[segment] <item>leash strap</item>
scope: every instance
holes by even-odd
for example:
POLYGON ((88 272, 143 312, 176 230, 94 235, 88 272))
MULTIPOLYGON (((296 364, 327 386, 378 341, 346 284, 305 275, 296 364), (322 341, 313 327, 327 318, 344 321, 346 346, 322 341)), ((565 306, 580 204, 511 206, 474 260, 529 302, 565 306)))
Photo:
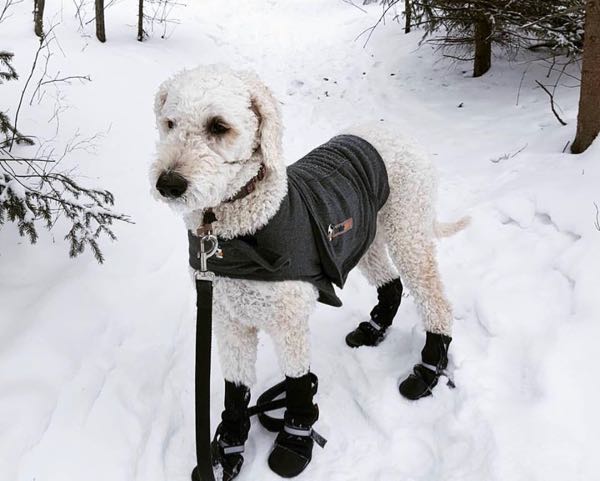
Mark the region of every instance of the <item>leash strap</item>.
POLYGON ((218 240, 212 233, 212 224, 216 219, 211 209, 204 213, 203 225, 198 230, 198 234, 201 238, 199 257, 201 262, 201 269, 195 273, 196 281, 196 306, 197 310, 196 323, 195 372, 195 425, 197 466, 192 473, 192 481, 215 481, 212 461, 211 448, 210 407, 211 365, 213 284, 214 274, 207 269, 207 259, 218 252, 218 240))
POLYGON ((197 465, 192 474, 192 481, 214 481, 214 477, 211 456, 210 402, 211 347, 212 342, 212 304, 213 288, 212 281, 208 279, 196 279, 197 306, 196 331, 195 374, 195 407, 196 449, 197 465))

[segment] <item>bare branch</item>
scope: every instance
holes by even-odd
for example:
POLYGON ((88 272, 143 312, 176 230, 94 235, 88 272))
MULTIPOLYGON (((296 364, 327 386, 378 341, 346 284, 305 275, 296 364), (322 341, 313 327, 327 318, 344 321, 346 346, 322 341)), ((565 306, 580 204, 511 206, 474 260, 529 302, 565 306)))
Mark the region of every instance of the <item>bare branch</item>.
POLYGON ((31 70, 29 75, 21 92, 13 124, 14 129, 12 137, 9 143, 9 150, 11 150, 17 138, 18 120, 24 97, 30 82, 34 74, 41 51, 45 48, 47 48, 52 39, 50 35, 55 27, 54 24, 45 35, 40 38, 39 46, 35 54, 31 70))
POLYGON ((13 6, 23 2, 25 0, 5 0, 5 1, 4 5, 0 11, 0 23, 12 16, 12 14, 8 14, 8 10, 13 6))
POLYGON ((551 108, 553 113, 561 125, 565 126, 568 125, 560 116, 557 111, 555 106, 554 95, 554 94, 547 89, 542 83, 537 80, 536 79, 536 83, 547 93, 550 98, 551 108))
POLYGON ((364 49, 367 45, 376 28, 382 23, 385 23, 385 19, 388 13, 400 0, 391 0, 387 6, 384 2, 384 5, 382 13, 376 22, 373 26, 366 29, 359 34, 355 39, 355 41, 361 37, 368 32, 368 35, 363 46, 364 49))
POLYGON ((357 5, 351 0, 343 0, 343 2, 352 6, 360 10, 361 12, 366 13, 367 13, 367 11, 358 5, 357 5))
POLYGON ((47 80, 43 80, 46 75, 46 71, 40 79, 36 87, 31 96, 30 100, 29 105, 32 105, 33 100, 35 96, 39 93, 41 88, 48 85, 53 84, 57 84, 62 82, 69 83, 75 80, 79 80, 82 82, 87 81, 91 81, 91 77, 88 75, 74 75, 63 77, 59 77, 60 71, 55 74, 55 77, 47 80))

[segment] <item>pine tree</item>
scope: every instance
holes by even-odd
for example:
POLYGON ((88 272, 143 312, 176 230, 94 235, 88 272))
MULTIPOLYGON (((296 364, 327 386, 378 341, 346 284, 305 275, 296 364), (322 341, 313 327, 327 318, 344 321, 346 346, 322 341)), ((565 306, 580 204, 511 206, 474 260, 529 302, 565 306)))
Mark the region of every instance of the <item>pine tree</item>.
POLYGON ((106 42, 105 26, 104 5, 104 0, 95 0, 95 5, 96 27, 96 35, 98 40, 103 43, 106 42))
MULTIPOLYGON (((405 8, 405 15, 413 17, 412 25, 422 26, 425 30, 425 37, 431 42, 444 48, 459 49, 458 59, 474 61, 474 76, 478 77, 484 74, 490 69, 492 60, 492 48, 494 44, 502 46, 512 54, 522 48, 540 49, 545 48, 557 54, 575 56, 581 54, 582 42, 584 0, 557 0, 552 2, 535 0, 411 0, 411 8, 405 8)), ((401 0, 382 0, 383 5, 390 6, 397 4, 401 0)))
MULTIPOLYGON (((113 195, 109 191, 85 187, 74 180, 70 173, 59 172, 56 168, 61 159, 17 154, 19 144, 34 144, 31 140, 23 136, 17 131, 4 112, 0 112, 0 228, 8 221, 16 224, 20 235, 27 237, 32 244, 37 241, 39 223, 51 230, 59 217, 67 220, 69 228, 65 238, 69 243, 69 252, 72 257, 79 255, 89 246, 99 263, 104 259, 97 240, 103 235, 115 240, 111 226, 114 221, 129 221, 126 216, 111 211, 114 201, 113 195)), ((12 80, 18 80, 18 75, 11 63, 14 54, 0 50, 0 84, 12 80)), ((65 152, 71 149, 67 146, 65 152)))
POLYGON ((587 0, 586 8, 585 36, 583 54, 582 81, 578 121, 577 135, 572 147, 572 152, 577 154, 586 150, 600 133, 600 0, 587 0))
MULTIPOLYGON (((4 147, 13 141, 13 140, 18 143, 33 144, 30 138, 25 137, 16 130, 6 113, 0 110, 0 137, 0 147, 4 147)), ((4 51, 0 51, 0 84, 12 80, 18 80, 18 75, 11 63, 14 55, 12 53, 4 51)))
POLYGON ((137 36, 137 40, 141 42, 145 39, 146 35, 144 28, 144 0, 139 0, 138 3, 138 23, 137 36))
POLYGON ((45 0, 34 0, 34 30, 36 35, 41 38, 44 36, 43 15, 44 17, 45 0))

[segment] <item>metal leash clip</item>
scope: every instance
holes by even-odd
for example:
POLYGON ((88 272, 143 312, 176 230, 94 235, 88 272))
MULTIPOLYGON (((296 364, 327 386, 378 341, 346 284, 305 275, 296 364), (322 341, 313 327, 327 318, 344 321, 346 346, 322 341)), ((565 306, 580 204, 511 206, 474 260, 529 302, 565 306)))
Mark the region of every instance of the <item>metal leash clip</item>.
POLYGON ((216 277, 214 273, 208 270, 207 264, 207 260, 214 255, 220 256, 219 251, 220 251, 217 237, 211 233, 201 236, 200 241, 200 250, 197 255, 200 260, 200 270, 196 270, 196 280, 207 280, 212 281, 216 277))

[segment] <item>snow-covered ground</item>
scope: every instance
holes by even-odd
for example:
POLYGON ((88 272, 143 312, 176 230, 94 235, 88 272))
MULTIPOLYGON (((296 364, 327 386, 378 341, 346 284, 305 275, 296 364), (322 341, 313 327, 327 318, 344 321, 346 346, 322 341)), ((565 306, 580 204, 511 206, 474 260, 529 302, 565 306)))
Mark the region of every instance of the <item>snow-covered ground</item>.
MULTIPOLYGON (((159 83, 177 69, 216 62, 257 70, 281 101, 286 124, 285 151, 290 163, 356 119, 395 120, 430 151, 440 171, 439 217, 447 221, 469 213, 474 221, 467 230, 438 244, 441 271, 456 317, 452 359, 457 390, 440 386, 433 397, 414 403, 401 399, 396 385, 416 361, 425 336, 411 297, 405 299, 388 340, 377 349, 348 350, 344 334, 367 316, 375 300, 375 292, 356 272, 342 293, 343 309, 319 307, 312 321, 313 369, 320 377, 320 432, 330 440, 300 479, 319 481, 373 480, 378 481, 594 481, 600 471, 600 387, 595 383, 600 324, 600 240, 594 203, 600 204, 600 144, 579 157, 560 152, 574 135, 578 90, 561 88, 557 97, 569 126, 561 127, 550 112, 548 98, 535 84, 536 79, 549 82, 545 66, 497 59, 492 71, 482 79, 470 78, 468 65, 455 65, 428 46, 417 49, 420 31, 405 36, 400 26, 390 21, 376 30, 366 48, 358 34, 376 22, 381 10, 376 6, 364 7, 364 12, 341 0, 197 0, 173 14, 183 21, 170 38, 135 42, 135 2, 121 2, 107 10, 107 44, 97 43, 90 23, 81 35, 72 2, 47 2, 47 25, 60 21, 50 69, 70 75, 90 75, 93 82, 62 87, 69 109, 61 114, 61 138, 104 132, 95 152, 77 152, 82 180, 109 188, 117 195, 117 208, 137 223, 117 226, 118 242, 103 244, 107 262, 99 267, 90 255, 70 261, 59 226, 31 249, 10 224, 0 230, 0 481, 186 481, 194 464, 193 417, 194 293, 188 279, 185 230, 179 218, 150 198, 147 171, 154 150, 153 95, 159 83)), ((0 105, 14 107, 16 95, 28 73, 37 45, 32 29, 30 2, 23 2, 0 27, 0 48, 13 51, 21 81, 0 85, 0 105)), ((267 469, 266 460, 273 437, 254 422, 241 481, 278 479, 267 469)), ((53 89, 44 104, 24 107, 20 129, 48 138, 55 132, 51 118, 53 89)), ((269 340, 261 340, 258 392, 280 379, 269 340)), ((223 397, 219 369, 215 359, 212 419, 217 420, 223 397)))

